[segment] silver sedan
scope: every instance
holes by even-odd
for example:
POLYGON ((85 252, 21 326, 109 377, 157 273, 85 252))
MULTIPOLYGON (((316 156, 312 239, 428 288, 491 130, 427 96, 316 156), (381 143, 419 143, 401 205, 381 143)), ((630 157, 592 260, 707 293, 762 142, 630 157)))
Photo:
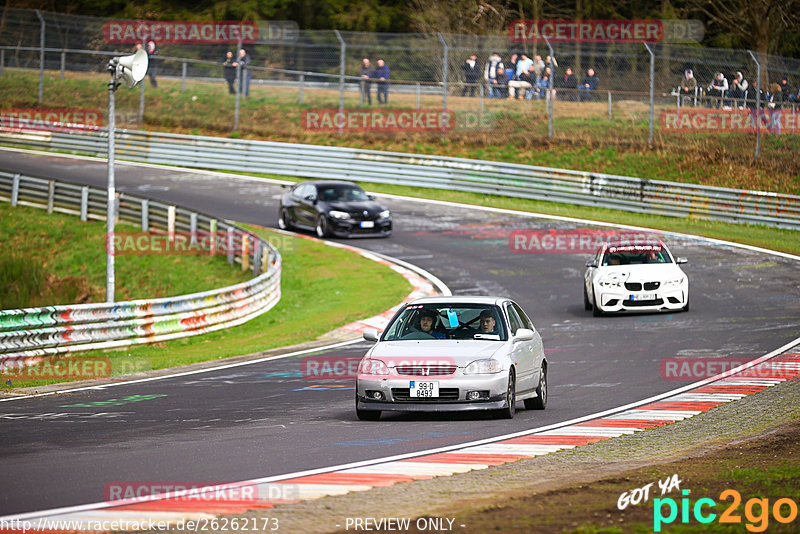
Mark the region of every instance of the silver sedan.
POLYGON ((493 410, 496 416, 510 418, 514 417, 516 401, 523 400, 526 409, 545 409, 547 401, 547 364, 541 338, 528 316, 516 303, 506 298, 492 297, 428 297, 413 301, 397 312, 383 333, 372 330, 364 333, 364 338, 375 343, 360 362, 356 390, 356 412, 359 420, 379 420, 382 411, 438 411, 493 410))

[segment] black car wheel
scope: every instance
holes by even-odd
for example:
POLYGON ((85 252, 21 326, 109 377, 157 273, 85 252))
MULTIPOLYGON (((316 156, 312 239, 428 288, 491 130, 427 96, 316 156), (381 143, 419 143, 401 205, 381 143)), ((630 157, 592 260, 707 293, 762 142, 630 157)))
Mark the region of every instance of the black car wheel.
POLYGON ((281 208, 279 213, 278 220, 278 227, 283 230, 291 229, 291 225, 290 218, 288 212, 285 208, 281 208))
POLYGON ((537 397, 524 400, 525 408, 529 410, 543 410, 546 408, 547 400, 547 384, 546 367, 543 366, 540 371, 540 377, 539 384, 536 389, 537 397))
POLYGON ((583 292, 584 306, 586 311, 591 311, 592 309, 592 305, 590 301, 589 300, 588 295, 585 284, 583 286, 583 292))
POLYGON ((508 389, 507 387, 506 399, 508 406, 497 411, 497 417, 504 419, 512 419, 515 414, 516 397, 515 392, 515 377, 513 369, 509 372, 508 389))
POLYGON ((377 410, 362 410, 358 408, 358 398, 356 395, 356 413, 359 420, 366 421, 378 421, 381 415, 381 411, 377 410))
POLYGON ((322 213, 317 218, 316 226, 315 231, 316 229, 316 235, 320 238, 328 237, 329 233, 328 224, 326 218, 322 213))
POLYGON ((594 304, 592 308, 593 316, 595 317, 599 317, 603 315, 603 311, 600 308, 597 301, 596 295, 592 295, 594 296, 594 304))

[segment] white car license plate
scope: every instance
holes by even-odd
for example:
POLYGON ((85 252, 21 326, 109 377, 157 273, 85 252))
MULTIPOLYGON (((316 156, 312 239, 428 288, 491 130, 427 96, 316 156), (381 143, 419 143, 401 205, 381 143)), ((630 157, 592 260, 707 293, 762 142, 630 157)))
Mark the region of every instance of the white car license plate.
POLYGON ((434 398, 439 397, 439 383, 435 381, 410 381, 410 397, 415 398, 434 398))
POLYGON ((363 228, 374 228, 374 221, 364 221, 360 222, 360 227, 363 228))
POLYGON ((649 300, 655 300, 657 297, 656 293, 640 293, 642 294, 633 295, 633 293, 630 297, 631 302, 632 301, 636 300, 638 301, 649 300))

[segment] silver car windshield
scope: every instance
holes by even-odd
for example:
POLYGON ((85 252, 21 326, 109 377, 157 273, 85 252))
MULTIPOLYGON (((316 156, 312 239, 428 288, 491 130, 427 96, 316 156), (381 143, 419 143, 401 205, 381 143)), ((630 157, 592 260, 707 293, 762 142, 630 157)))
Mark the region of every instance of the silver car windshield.
POLYGON ((648 264, 659 264, 672 263, 669 253, 663 247, 656 245, 632 245, 628 246, 609 247, 604 254, 602 262, 602 266, 625 265, 648 264))
POLYGON ((445 303, 433 305, 412 305, 405 308, 388 326, 383 337, 383 341, 414 340, 479 339, 483 340, 506 341, 508 337, 500 308, 494 305, 452 304, 445 303))

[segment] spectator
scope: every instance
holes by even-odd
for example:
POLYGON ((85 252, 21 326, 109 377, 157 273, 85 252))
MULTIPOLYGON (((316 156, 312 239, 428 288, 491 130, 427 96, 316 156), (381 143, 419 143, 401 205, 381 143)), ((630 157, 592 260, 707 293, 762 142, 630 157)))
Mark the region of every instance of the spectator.
MULTIPOLYGON (((571 67, 567 67, 563 76, 558 77, 557 80, 556 87, 565 90, 567 101, 575 101, 576 97, 574 89, 577 89, 577 79, 575 76, 571 67)), ((553 93, 554 100, 556 96, 556 90, 553 93)))
POLYGON ((480 78, 480 70, 477 64, 477 57, 475 54, 471 54, 469 58, 463 63, 462 68, 464 74, 465 84, 463 88, 461 96, 466 96, 468 89, 470 93, 469 97, 474 97, 476 86, 480 78))
POLYGON ((556 74, 556 70, 558 66, 557 62, 550 56, 546 56, 546 58, 544 64, 546 68, 550 68, 551 77, 555 76, 556 74))
POLYGON ((361 104, 364 105, 365 97, 368 105, 371 105, 371 83, 370 79, 372 71, 370 60, 367 58, 363 58, 362 63, 362 67, 360 71, 360 75, 362 79, 360 83, 361 97, 361 104))
POLYGON ((146 51, 148 55, 148 67, 147 74, 150 79, 151 83, 154 88, 157 88, 157 84, 156 77, 157 73, 158 65, 157 61, 155 57, 158 53, 157 49, 156 44, 153 40, 149 40, 146 45, 146 51))
POLYGON ((586 76, 582 80, 579 89, 579 93, 580 101, 591 101, 591 93, 597 89, 599 83, 599 79, 596 74, 593 68, 589 68, 586 73, 586 76))
POLYGON ((499 98, 500 94, 497 79, 498 73, 504 73, 504 67, 501 59, 498 53, 493 53, 484 68, 484 79, 487 83, 488 87, 488 98, 499 98))
POLYGON ((722 100, 729 87, 727 80, 722 72, 718 72, 711 83, 708 88, 708 95, 717 100, 712 104, 713 106, 718 108, 722 105, 722 100))
POLYGON ((521 53, 516 65, 515 72, 515 77, 518 81, 521 75, 528 73, 529 69, 533 62, 525 53, 521 53))
POLYGON ((377 87, 377 91, 378 103, 388 104, 389 83, 390 69, 385 63, 383 59, 378 59, 377 64, 377 69, 372 74, 372 78, 377 79, 378 80, 377 87), (383 101, 381 98, 383 95, 383 101))
POLYGON ((689 96, 696 96, 697 90, 697 81, 693 74, 692 69, 686 69, 679 83, 679 93, 683 99, 684 105, 689 96))
POLYGON ((506 71, 508 75, 508 70, 512 71, 509 76, 509 81, 516 78, 517 68, 517 64, 520 56, 516 53, 512 53, 510 61, 508 67, 506 71))
POLYGON ((736 100, 742 100, 742 104, 739 105, 740 110, 745 108, 745 102, 749 85, 747 81, 743 77, 742 73, 737 71, 735 76, 731 84, 729 95, 732 98, 736 100))
POLYGON ((537 82, 538 94, 538 99, 544 98, 548 91, 550 87, 551 77, 551 72, 549 67, 546 67, 543 71, 537 82))
POLYGON ((501 69, 498 69, 497 76, 497 86, 496 90, 498 98, 506 98, 508 95, 508 88, 509 78, 508 73, 510 69, 505 70, 501 69))
POLYGON ((234 65, 233 51, 229 51, 226 54, 226 58, 222 62, 224 70, 224 78, 228 84, 229 94, 235 94, 235 88, 234 88, 236 73, 236 68, 234 65))
POLYGON ((788 102, 792 103, 796 102, 794 93, 791 86, 788 83, 788 78, 785 76, 783 76, 780 83, 781 89, 781 102, 788 102))
POLYGON ((528 71, 520 73, 517 80, 512 80, 508 82, 509 88, 509 98, 514 98, 516 93, 516 97, 521 100, 525 97, 528 90, 532 89, 535 83, 535 74, 533 66, 531 61, 528 71))
POLYGON ((251 61, 249 56, 244 48, 239 50, 239 56, 233 64, 234 67, 239 67, 239 92, 245 96, 249 96, 249 88, 251 75, 248 67, 251 61))
POLYGON ((540 55, 536 54, 534 57, 533 63, 535 74, 535 78, 537 82, 541 77, 545 68, 545 64, 540 55))

